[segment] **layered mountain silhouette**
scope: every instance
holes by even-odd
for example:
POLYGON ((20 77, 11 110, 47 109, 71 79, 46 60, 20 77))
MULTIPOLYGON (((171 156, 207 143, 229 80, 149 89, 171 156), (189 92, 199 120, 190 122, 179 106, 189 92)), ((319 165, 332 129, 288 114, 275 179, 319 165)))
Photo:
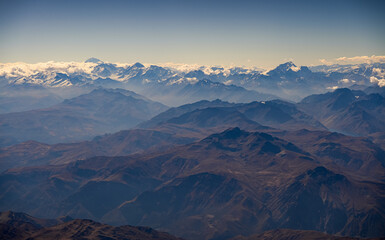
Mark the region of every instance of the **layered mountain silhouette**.
MULTIPOLYGON (((340 164, 331 158, 322 158, 322 153, 314 154, 293 143, 263 132, 247 132, 235 127, 223 132, 211 135, 197 142, 163 151, 124 157, 97 157, 62 165, 10 169, 0 175, 1 191, 0 205, 2 210, 9 209, 26 212, 41 217, 53 217, 67 215, 77 218, 89 218, 117 225, 127 224, 151 226, 188 239, 226 239, 240 235, 246 236, 277 228, 287 228, 318 231, 351 236, 372 237, 383 236, 385 217, 382 211, 385 198, 384 183, 378 175, 368 177, 358 174, 362 170, 350 171, 355 167, 349 164, 340 164)), ((320 136, 331 144, 339 138, 330 132, 331 136, 320 136)), ((376 168, 383 167, 380 156, 369 164, 376 168)), ((312 135, 310 131, 299 131, 297 135, 312 135)), ((316 153, 322 145, 317 148, 308 148, 316 153)))
POLYGON ((307 97, 297 105, 306 112, 312 115, 327 127, 332 130, 352 135, 367 136, 373 133, 385 131, 385 98, 379 94, 374 93, 368 95, 361 91, 356 91, 345 88, 341 89, 338 89, 333 92, 319 95, 314 95, 307 97))
POLYGON ((326 129, 320 123, 308 115, 300 111, 292 104, 281 101, 261 102, 255 102, 248 104, 236 104, 215 100, 213 101, 202 101, 170 109, 138 125, 139 129, 127 130, 113 134, 97 137, 91 141, 87 141, 75 143, 47 145, 48 144, 31 141, 0 149, 0 158, 4 161, 0 168, 4 170, 8 168, 19 166, 28 166, 44 164, 61 164, 96 156, 120 156, 145 151, 170 148, 174 145, 190 143, 203 138, 211 134, 222 131, 235 126, 252 131, 258 130, 265 131, 272 128, 262 125, 266 125, 286 129, 326 129))
MULTIPOLYGON (((326 129, 322 124, 309 115, 300 110, 293 104, 278 100, 255 102, 244 104, 233 104, 217 100, 210 102, 206 101, 202 101, 170 109, 158 115, 153 118, 138 125, 141 128, 155 128, 168 122, 183 123, 182 115, 185 114, 184 119, 187 115, 191 115, 194 110, 196 114, 204 112, 209 116, 202 116, 203 119, 198 121, 202 121, 216 115, 215 111, 219 111, 218 108, 222 108, 222 110, 234 113, 238 111, 238 116, 242 115, 243 118, 271 127, 289 130, 306 128, 311 129, 326 129), (212 108, 210 109, 202 110, 205 108, 212 108), (178 120, 174 119, 181 118, 178 120)), ((237 126, 237 120, 233 119, 233 126, 237 126)), ((224 116, 217 116, 219 122, 219 119, 223 119, 224 116)))
POLYGON ((207 79, 202 79, 196 83, 187 85, 181 89, 176 92, 175 96, 179 99, 186 98, 190 100, 187 102, 194 102, 203 99, 214 100, 218 98, 224 100, 224 101, 237 102, 241 103, 255 101, 268 100, 277 99, 278 97, 274 95, 258 92, 254 90, 248 90, 242 87, 234 85, 226 85, 222 83, 216 82, 211 81, 207 79))
POLYGON ((24 112, 9 113, 0 115, 0 126, 1 136, 0 145, 5 146, 29 140, 34 140, 46 143, 70 142, 89 139, 97 135, 121 130, 130 128, 136 125, 140 122, 148 119, 167 109, 167 107, 159 103, 150 100, 131 91, 115 89, 98 89, 89 93, 70 99, 68 99, 57 105, 44 109, 33 110, 24 112))

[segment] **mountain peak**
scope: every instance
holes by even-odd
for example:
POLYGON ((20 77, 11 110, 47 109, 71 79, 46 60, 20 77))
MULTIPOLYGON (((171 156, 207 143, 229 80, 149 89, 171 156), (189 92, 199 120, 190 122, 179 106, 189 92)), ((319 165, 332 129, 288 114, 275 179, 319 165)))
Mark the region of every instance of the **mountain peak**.
POLYGON ((140 68, 144 68, 144 65, 138 62, 137 62, 133 65, 131 66, 133 67, 140 68))
POLYGON ((282 65, 295 66, 296 66, 292 61, 288 61, 288 62, 281 64, 282 65))
POLYGON ((294 68, 298 68, 297 67, 292 61, 290 61, 279 65, 277 68, 287 71, 290 69, 294 68))
POLYGON ((348 88, 339 88, 335 90, 334 89, 334 93, 351 93, 352 91, 348 88))
POLYGON ((281 64, 274 69, 269 72, 269 73, 276 72, 280 72, 284 73, 290 71, 297 72, 302 69, 301 68, 296 66, 292 61, 291 61, 281 64))
POLYGON ((291 61, 287 61, 289 62, 286 62, 282 64, 281 64, 276 68, 285 68, 298 67, 291 61))
POLYGON ((87 63, 94 63, 98 64, 105 63, 99 59, 92 57, 88 59, 84 62, 87 63))

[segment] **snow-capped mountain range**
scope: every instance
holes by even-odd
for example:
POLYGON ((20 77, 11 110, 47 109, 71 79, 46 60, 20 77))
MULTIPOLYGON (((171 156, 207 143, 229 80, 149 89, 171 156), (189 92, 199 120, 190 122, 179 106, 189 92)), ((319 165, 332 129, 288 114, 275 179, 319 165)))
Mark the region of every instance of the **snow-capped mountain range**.
POLYGON ((240 67, 232 67, 204 66, 180 64, 174 64, 154 65, 137 63, 133 64, 107 63, 95 58, 91 58, 84 62, 52 62, 31 64, 23 63, 8 63, 0 64, 0 81, 2 86, 25 85, 37 85, 51 88, 79 86, 101 86, 129 88, 139 92, 154 95, 154 90, 158 91, 162 89, 168 92, 186 87, 191 88, 203 87, 208 88, 239 89, 261 93, 278 96, 296 101, 310 94, 323 92, 341 87, 348 87, 352 85, 362 85, 367 86, 375 84, 385 86, 385 63, 351 65, 327 65, 308 67, 304 66, 298 67, 292 61, 280 65, 274 69, 267 71, 260 69, 251 69, 240 67))
POLYGON ((237 67, 231 68, 215 67, 181 64, 165 64, 165 66, 161 66, 137 63, 133 64, 107 63, 95 58, 91 58, 83 62, 52 62, 31 64, 23 63, 10 63, 0 64, 0 78, 8 80, 8 84, 34 84, 52 87, 58 87, 78 85, 90 83, 94 80, 101 78, 107 78, 121 82, 125 82, 131 79, 136 80, 141 79, 144 84, 152 82, 165 82, 170 85, 185 83, 194 83, 198 81, 191 76, 197 74, 202 76, 216 76, 227 77, 234 74, 256 74, 262 72, 252 69, 248 69, 237 67))

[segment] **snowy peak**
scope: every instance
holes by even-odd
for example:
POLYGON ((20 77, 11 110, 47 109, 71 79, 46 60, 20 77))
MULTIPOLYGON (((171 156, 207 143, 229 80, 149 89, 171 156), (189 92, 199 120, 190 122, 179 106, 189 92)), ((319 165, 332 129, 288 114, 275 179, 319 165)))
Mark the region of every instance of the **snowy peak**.
POLYGON ((291 61, 284 63, 279 65, 276 69, 288 70, 289 69, 292 67, 298 67, 291 61))
POLYGON ((105 63, 99 59, 92 57, 88 59, 84 62, 87 63, 93 63, 100 64, 105 63))
POLYGON ((283 73, 291 71, 296 72, 300 70, 302 68, 297 67, 293 62, 290 61, 288 62, 281 64, 273 70, 270 72, 279 72, 283 73))
POLYGON ((293 66, 296 67, 296 66, 292 61, 288 61, 288 62, 281 64, 276 68, 283 67, 284 67, 284 66, 288 68, 293 67, 293 66))

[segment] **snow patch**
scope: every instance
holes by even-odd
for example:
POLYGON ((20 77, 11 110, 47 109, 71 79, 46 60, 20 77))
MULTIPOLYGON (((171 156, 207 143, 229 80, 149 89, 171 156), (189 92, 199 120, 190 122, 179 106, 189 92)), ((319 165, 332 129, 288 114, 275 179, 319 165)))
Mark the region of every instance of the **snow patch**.
POLYGON ((338 82, 343 83, 345 83, 346 84, 350 82, 350 80, 348 79, 343 79, 338 82))
POLYGON ((333 87, 328 87, 325 89, 331 90, 335 90, 339 88, 338 86, 331 86, 333 87))
POLYGON ((289 68, 294 72, 298 72, 300 69, 301 68, 294 65, 289 68))
POLYGON ((233 81, 234 80, 228 80, 222 83, 226 85, 231 85, 233 81))
POLYGON ((199 81, 196 77, 192 77, 194 78, 185 78, 187 81, 188 82, 192 84, 194 84, 199 81))

